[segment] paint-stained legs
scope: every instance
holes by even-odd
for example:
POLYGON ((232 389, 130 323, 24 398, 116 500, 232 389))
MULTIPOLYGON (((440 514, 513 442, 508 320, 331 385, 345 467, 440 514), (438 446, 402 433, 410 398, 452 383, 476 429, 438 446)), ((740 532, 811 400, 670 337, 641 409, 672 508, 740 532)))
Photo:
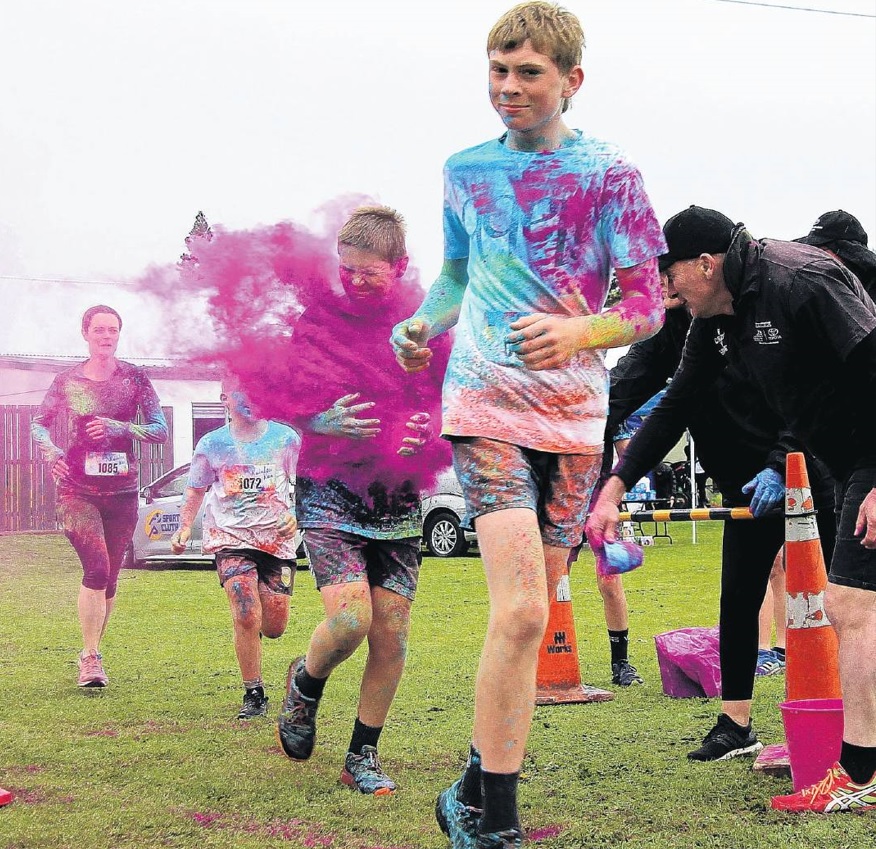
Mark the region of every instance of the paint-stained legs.
MULTIPOLYGON (((251 681, 261 678, 261 645, 259 637, 262 629, 262 603, 260 597, 257 573, 253 570, 226 580, 224 587, 229 603, 232 619, 235 650, 243 681, 251 681)), ((288 611, 288 596, 284 598, 288 611)))
POLYGON ((477 675, 473 740, 481 752, 484 770, 495 773, 514 773, 520 768, 534 708, 538 651, 547 622, 548 613, 545 553, 535 511, 523 508, 512 508, 482 515, 475 520, 490 599, 490 612, 487 632, 477 675))
POLYGON ((411 601, 389 590, 374 586, 371 591, 372 623, 368 633, 368 655, 360 689, 358 719, 367 726, 377 727, 383 726, 403 673, 406 659, 411 607, 411 601))
POLYGON ((353 581, 321 587, 321 591, 326 617, 313 632, 306 656, 306 668, 309 675, 319 679, 327 678, 336 667, 350 656, 368 635, 372 622, 371 589, 366 581, 353 581))

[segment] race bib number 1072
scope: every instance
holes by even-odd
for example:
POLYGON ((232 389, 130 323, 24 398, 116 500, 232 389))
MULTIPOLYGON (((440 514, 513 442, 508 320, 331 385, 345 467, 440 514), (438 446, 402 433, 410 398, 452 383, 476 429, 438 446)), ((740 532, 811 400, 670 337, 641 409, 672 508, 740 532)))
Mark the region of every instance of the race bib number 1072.
POLYGON ((275 489, 275 464, 255 464, 251 465, 237 465, 225 470, 224 485, 226 494, 240 494, 245 493, 250 494, 261 493, 275 489))

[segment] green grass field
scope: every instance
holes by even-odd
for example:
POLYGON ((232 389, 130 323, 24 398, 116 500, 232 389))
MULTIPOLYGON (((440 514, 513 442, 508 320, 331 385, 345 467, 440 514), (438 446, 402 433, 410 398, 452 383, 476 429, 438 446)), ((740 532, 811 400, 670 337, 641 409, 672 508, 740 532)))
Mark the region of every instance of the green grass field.
MULTIPOLYGON (((287 761, 273 736, 286 666, 303 648, 322 611, 310 574, 298 572, 287 634, 264 645, 265 675, 271 700, 269 718, 244 724, 234 720, 241 694, 224 595, 209 570, 126 571, 122 573, 118 606, 103 648, 111 685, 103 692, 76 688, 78 561, 62 536, 0 536, 0 636, 3 698, 0 720, 0 785, 16 792, 17 800, 0 811, 0 848, 127 847, 382 849, 437 849, 448 846, 433 817, 434 796, 456 777, 467 753, 474 674, 485 625, 486 603, 479 559, 425 560, 414 616, 407 671, 380 744, 383 764, 401 787, 393 798, 361 797, 337 782, 354 716, 362 650, 332 675, 320 713, 317 749, 307 764, 287 761)), ((631 614, 631 655, 647 685, 620 692, 612 703, 538 707, 529 741, 520 796, 522 821, 534 844, 549 849, 580 847, 807 847, 833 849, 872 846, 875 820, 864 815, 792 816, 769 811, 769 796, 790 790, 790 780, 753 773, 750 759, 695 765, 685 759, 714 721, 719 704, 705 699, 673 700, 662 695, 653 642, 654 633, 685 626, 716 623, 720 528, 699 525, 699 544, 692 545, 689 524, 674 528, 675 545, 663 541, 648 551, 644 567, 625 578, 631 614)), ((590 555, 586 553, 572 573, 572 586, 583 678, 593 685, 610 688, 609 651, 590 555)), ((756 681, 755 725, 764 743, 781 741, 782 677, 756 681)))

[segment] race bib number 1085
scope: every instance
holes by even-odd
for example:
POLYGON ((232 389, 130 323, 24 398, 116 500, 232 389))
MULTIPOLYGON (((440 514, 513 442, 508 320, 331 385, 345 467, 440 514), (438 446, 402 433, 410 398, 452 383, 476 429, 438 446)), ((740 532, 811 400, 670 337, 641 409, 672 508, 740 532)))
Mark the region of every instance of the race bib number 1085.
POLYGON ((89 476, 122 476, 128 474, 128 460, 125 452, 87 452, 85 460, 85 473, 89 476))

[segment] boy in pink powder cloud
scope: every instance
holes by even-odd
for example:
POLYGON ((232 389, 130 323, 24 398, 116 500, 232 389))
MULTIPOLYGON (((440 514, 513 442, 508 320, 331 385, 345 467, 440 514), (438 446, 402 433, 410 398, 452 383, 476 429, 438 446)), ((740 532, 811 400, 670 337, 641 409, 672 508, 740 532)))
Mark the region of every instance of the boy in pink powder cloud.
POLYGON ((490 100, 506 127, 503 136, 452 156, 446 164, 444 206, 445 259, 441 274, 414 315, 396 326, 391 337, 399 363, 412 374, 430 366, 429 340, 456 325, 456 336, 443 387, 443 435, 452 442, 454 463, 478 537, 490 596, 490 617, 476 684, 474 725, 469 760, 462 777, 439 796, 435 810, 440 825, 455 847, 518 847, 523 842, 515 795, 535 700, 537 653, 547 623, 549 588, 556 585, 573 549, 581 543, 586 512, 599 472, 608 399, 604 349, 645 339, 660 328, 663 312, 656 258, 666 246, 637 169, 616 146, 567 127, 562 116, 584 79, 580 63, 584 37, 577 17, 550 2, 520 4, 501 17, 487 38, 490 100), (603 311, 613 267, 622 293, 620 304, 603 311))
POLYGON ((310 303, 295 326, 289 371, 296 392, 294 420, 305 432, 296 491, 297 512, 314 576, 323 601, 326 616, 312 634, 305 656, 292 660, 287 677, 287 693, 278 721, 278 738, 287 757, 301 761, 310 758, 315 745, 317 712, 329 675, 367 639, 368 651, 352 733, 340 781, 362 793, 377 796, 393 795, 397 783, 385 773, 378 756, 378 743, 404 669, 411 610, 421 563, 421 528, 420 491, 427 483, 426 471, 448 465, 440 440, 429 440, 430 418, 437 418, 440 406, 440 375, 411 376, 400 373, 386 341, 392 327, 422 299, 422 291, 406 274, 408 262, 403 221, 396 211, 379 205, 357 208, 338 233, 339 278, 344 292, 310 303))

